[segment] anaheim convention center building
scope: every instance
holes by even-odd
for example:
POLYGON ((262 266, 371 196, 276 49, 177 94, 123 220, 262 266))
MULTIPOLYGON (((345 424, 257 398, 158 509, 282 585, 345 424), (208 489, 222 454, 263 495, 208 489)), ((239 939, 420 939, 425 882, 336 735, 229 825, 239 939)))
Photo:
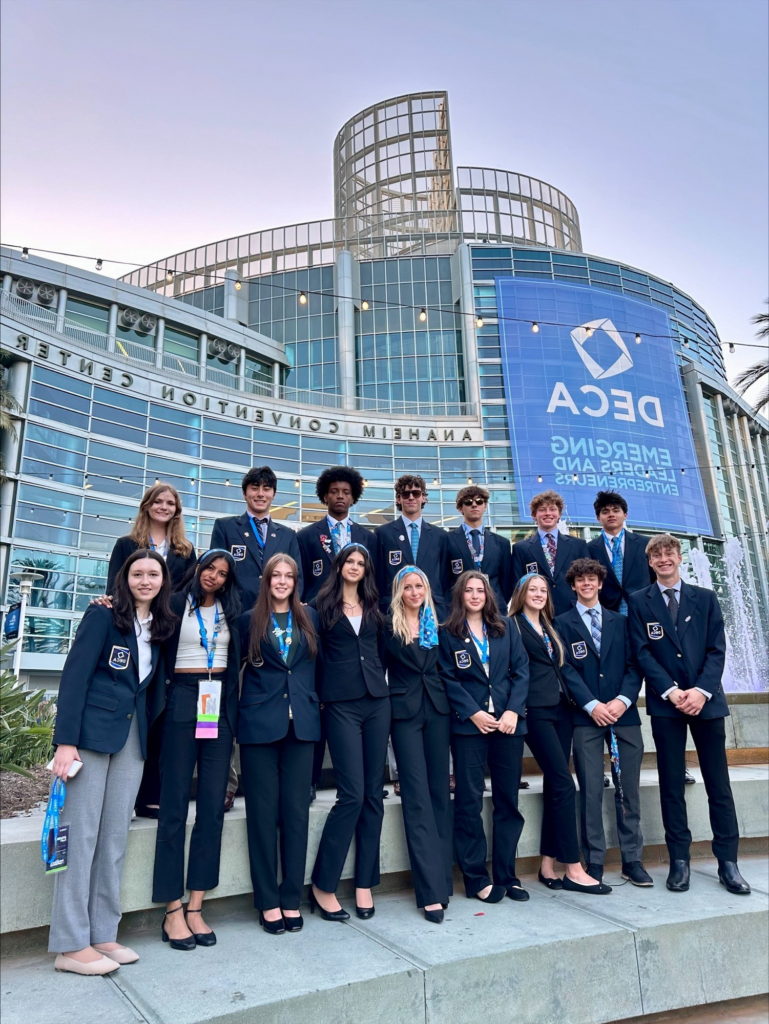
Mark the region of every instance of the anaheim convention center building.
POLYGON ((317 475, 328 465, 351 463, 367 481, 353 518, 372 527, 395 517, 392 483, 402 472, 419 472, 428 482, 427 520, 450 528, 461 523, 454 495, 470 481, 490 490, 489 525, 514 541, 530 532, 529 501, 536 492, 554 487, 566 500, 563 528, 588 538, 598 533, 592 504, 598 489, 619 490, 631 506, 628 526, 645 534, 670 530, 683 541, 689 579, 717 589, 725 607, 730 645, 727 689, 767 689, 767 522, 769 518, 769 425, 727 383, 718 331, 702 306, 671 283, 606 256, 584 254, 577 208, 562 191, 520 172, 454 165, 446 92, 405 95, 363 109, 342 127, 334 143, 334 218, 242 234, 170 256, 117 280, 17 250, 2 251, 2 341, 10 390, 20 404, 15 433, 5 433, 0 533, 3 610, 20 599, 10 571, 30 567, 41 573, 28 608, 21 672, 33 685, 54 688, 79 619, 91 598, 105 591, 108 556, 117 537, 129 532, 143 491, 158 480, 171 482, 183 497, 188 536, 205 551, 215 518, 242 512, 241 476, 250 465, 270 464, 280 479, 273 515, 296 529, 324 513, 313 489, 317 475))

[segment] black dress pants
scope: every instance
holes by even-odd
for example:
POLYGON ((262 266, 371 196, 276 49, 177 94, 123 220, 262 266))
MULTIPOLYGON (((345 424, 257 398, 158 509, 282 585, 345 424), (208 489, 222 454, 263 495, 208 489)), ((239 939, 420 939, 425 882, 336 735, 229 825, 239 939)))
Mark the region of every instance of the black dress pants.
MULTIPOLYGON (((452 741, 456 787, 454 798, 454 842, 457 860, 464 877, 466 895, 471 898, 491 883, 487 869, 487 846, 482 817, 485 768, 488 762, 492 784, 493 827, 492 868, 494 883, 500 885, 517 884, 515 869, 516 850, 525 821, 518 808, 518 798, 522 767, 523 737, 495 732, 484 734, 479 732, 475 735, 453 734, 452 741)), ((406 775, 402 772, 401 786, 406 775)))
POLYGON ((149 728, 147 736, 147 757, 145 761, 141 784, 135 802, 136 813, 142 816, 150 805, 159 806, 160 790, 160 759, 164 721, 164 715, 161 714, 149 728))
POLYGON ((160 804, 153 879, 153 902, 166 903, 182 897, 184 893, 184 844, 193 770, 197 764, 196 816, 191 838, 186 889, 209 891, 218 885, 225 797, 234 735, 225 716, 219 717, 217 738, 195 739, 198 675, 176 674, 169 689, 162 743, 160 804))
POLYGON ((379 884, 379 849, 383 815, 383 793, 386 751, 390 728, 391 710, 389 697, 375 698, 367 695, 356 699, 326 703, 325 708, 327 738, 337 785, 337 799, 325 823, 312 876, 314 884, 322 891, 335 892, 354 835, 356 842, 355 867, 355 887, 368 888, 379 884))
POLYGON ((314 752, 311 784, 317 788, 320 784, 327 743, 325 716, 321 711, 321 736, 314 746, 314 752))
POLYGON ((393 720, 391 728, 393 745, 399 768, 404 825, 414 883, 417 907, 439 903, 446 904, 453 890, 452 877, 452 838, 449 778, 450 716, 436 711, 428 695, 423 691, 422 705, 418 714, 409 719, 393 720))
POLYGON ((712 850, 715 857, 721 860, 736 861, 738 854, 739 830, 729 776, 725 745, 725 722, 723 718, 706 720, 680 713, 677 717, 652 716, 651 722, 656 751, 660 789, 661 809, 666 841, 671 859, 688 859, 692 836, 688 825, 685 795, 685 749, 688 725, 696 748, 708 800, 711 828, 713 833, 712 850))
POLYGON ((544 776, 543 791, 543 815, 540 848, 540 855, 554 858, 565 864, 580 862, 580 857, 576 819, 576 799, 575 786, 569 765, 573 731, 572 714, 568 701, 562 696, 559 704, 551 707, 532 707, 527 709, 527 730, 526 742, 544 776))
POLYGON ((277 742, 262 744, 240 744, 241 770, 245 799, 250 869, 254 895, 254 907, 263 911, 280 907, 286 910, 298 910, 303 890, 306 860, 309 817, 309 793, 315 743, 298 740, 290 720, 287 735, 277 742), (280 844, 280 861, 282 881, 278 886, 278 840, 280 844))

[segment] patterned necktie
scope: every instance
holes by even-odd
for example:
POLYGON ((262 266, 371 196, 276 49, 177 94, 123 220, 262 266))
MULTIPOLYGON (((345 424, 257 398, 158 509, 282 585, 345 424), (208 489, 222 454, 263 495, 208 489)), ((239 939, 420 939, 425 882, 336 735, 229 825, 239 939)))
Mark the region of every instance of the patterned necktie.
MULTIPOLYGON (((624 559, 622 548, 622 534, 612 537, 612 567, 619 583, 622 584, 623 577, 624 559)), ((619 609, 620 614, 627 615, 628 611, 627 601, 622 596, 619 609)))
POLYGON ((545 556, 552 575, 553 574, 556 560, 557 548, 555 538, 552 533, 547 533, 546 537, 545 556))
POLYGON ((477 529, 470 530, 470 535, 472 548, 476 556, 480 557, 481 552, 480 547, 480 531, 477 529))
POLYGON ((589 610, 591 621, 591 635, 597 652, 600 654, 601 646, 601 626, 598 609, 594 607, 589 610))
POLYGON ((663 591, 668 598, 668 609, 674 625, 677 627, 677 620, 679 609, 679 605, 675 589, 670 588, 663 591))
POLYGON ((266 528, 269 518, 258 518, 250 517, 253 530, 257 537, 257 541, 261 541, 258 545, 258 554, 257 559, 260 566, 262 566, 264 553, 263 547, 266 537, 266 528))
POLYGON ((333 548, 335 556, 341 549, 342 547, 341 533, 342 529, 342 522, 337 522, 331 531, 333 548))
POLYGON ((411 532, 410 539, 412 555, 415 565, 416 563, 417 555, 419 544, 419 528, 417 522, 410 522, 410 529, 411 532))

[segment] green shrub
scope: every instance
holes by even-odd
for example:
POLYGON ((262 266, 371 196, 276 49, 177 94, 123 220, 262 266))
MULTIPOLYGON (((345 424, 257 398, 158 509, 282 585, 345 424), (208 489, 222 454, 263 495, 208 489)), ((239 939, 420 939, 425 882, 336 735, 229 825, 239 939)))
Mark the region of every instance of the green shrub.
MULTIPOLYGON (((11 669, 3 668, 0 672, 0 770, 29 776, 27 769, 45 764, 52 756, 51 745, 56 706, 45 700, 44 691, 26 691, 17 681, 11 669)), ((13 644, 0 648, 0 659, 7 656, 13 644)))

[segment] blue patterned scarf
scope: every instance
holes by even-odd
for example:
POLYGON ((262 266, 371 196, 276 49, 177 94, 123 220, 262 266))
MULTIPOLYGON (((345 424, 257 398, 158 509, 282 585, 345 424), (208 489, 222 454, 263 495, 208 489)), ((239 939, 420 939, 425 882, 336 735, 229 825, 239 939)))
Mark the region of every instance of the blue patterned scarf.
MULTIPOLYGON (((435 617, 432 608, 424 602, 419 611, 419 636, 418 640, 420 648, 429 649, 437 646, 439 642, 435 617)), ((401 580, 406 575, 414 573, 421 577, 429 590, 429 581, 423 571, 415 566, 406 566, 397 573, 395 578, 396 582, 401 580)))

